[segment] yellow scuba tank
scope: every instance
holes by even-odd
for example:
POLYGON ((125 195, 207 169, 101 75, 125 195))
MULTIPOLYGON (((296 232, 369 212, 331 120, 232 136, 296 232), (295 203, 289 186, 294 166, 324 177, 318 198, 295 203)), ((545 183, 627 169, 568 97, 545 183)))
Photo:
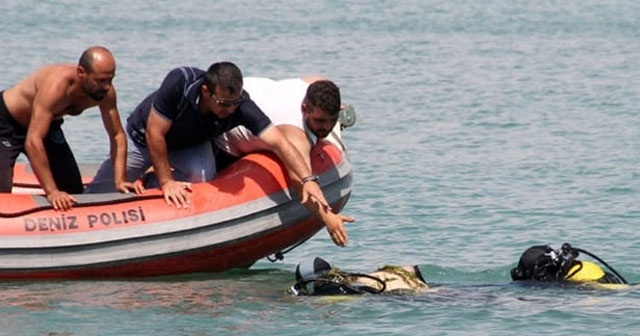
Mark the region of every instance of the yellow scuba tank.
POLYGON ((575 282, 596 282, 606 274, 597 264, 589 261, 582 261, 577 263, 570 268, 565 277, 565 280, 575 282))
POLYGON ((589 261, 581 261, 572 266, 565 277, 565 280, 577 283, 586 283, 600 288, 609 289, 621 289, 628 288, 628 284, 612 283, 607 283, 606 279, 602 279, 606 274, 599 265, 589 261))

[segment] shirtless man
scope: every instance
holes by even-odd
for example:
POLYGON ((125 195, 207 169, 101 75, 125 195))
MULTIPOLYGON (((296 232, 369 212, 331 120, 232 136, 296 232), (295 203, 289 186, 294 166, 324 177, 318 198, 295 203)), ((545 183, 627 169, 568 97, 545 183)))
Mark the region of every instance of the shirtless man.
MULTIPOLYGON (((309 169, 311 168, 310 152, 318 139, 326 139, 334 143, 342 150, 344 149, 335 133, 339 131, 340 127, 337 123, 341 106, 341 101, 339 89, 333 82, 320 77, 295 78, 276 81, 266 78, 246 77, 244 81, 244 88, 256 103, 280 130, 301 155, 309 169)), ((267 145, 244 127, 240 126, 224 133, 215 139, 216 146, 228 153, 237 157, 253 152, 268 150, 267 145)), ((317 216, 324 224, 331 238, 336 245, 343 247, 347 245, 348 237, 344 226, 344 222, 354 222, 354 218, 336 213, 316 202, 305 203, 306 208, 317 216)), ((300 179, 290 172, 291 177, 299 191, 301 187, 300 179)))
POLYGON ((116 190, 127 192, 131 189, 136 190, 135 184, 125 181, 125 168, 127 147, 126 136, 122 127, 116 105, 116 92, 112 82, 115 75, 115 59, 109 50, 100 46, 93 46, 84 51, 77 64, 60 64, 44 66, 28 76, 13 87, 0 93, 0 192, 10 192, 12 188, 13 171, 16 159, 21 152, 26 154, 34 172, 44 190, 47 199, 56 210, 69 210, 77 200, 70 194, 80 194, 83 190, 81 176, 75 159, 64 137, 61 127, 65 115, 78 116, 86 109, 99 106, 104 126, 110 138, 110 154, 113 159, 116 190))

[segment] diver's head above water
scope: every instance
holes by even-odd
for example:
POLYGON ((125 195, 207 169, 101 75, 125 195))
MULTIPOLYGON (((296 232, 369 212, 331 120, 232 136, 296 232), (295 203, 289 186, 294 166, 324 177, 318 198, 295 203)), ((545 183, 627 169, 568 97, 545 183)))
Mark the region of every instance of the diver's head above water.
POLYGON ((570 283, 586 283, 591 282, 609 284, 626 284, 626 280, 601 259, 587 251, 572 247, 569 243, 564 243, 561 249, 555 250, 547 245, 542 245, 532 246, 523 252, 516 267, 511 270, 511 278, 515 281, 569 282, 570 283), (577 258, 581 252, 588 255, 597 260, 609 269, 612 273, 603 271, 601 267, 595 263, 588 261, 582 261, 577 258))

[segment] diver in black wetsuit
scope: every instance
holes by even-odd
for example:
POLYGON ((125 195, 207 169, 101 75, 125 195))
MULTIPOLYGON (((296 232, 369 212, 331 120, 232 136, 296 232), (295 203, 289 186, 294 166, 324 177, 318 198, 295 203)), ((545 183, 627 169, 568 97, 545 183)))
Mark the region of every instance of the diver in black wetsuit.
POLYGON ((560 250, 555 250, 547 245, 532 246, 523 252, 516 267, 511 270, 511 278, 515 281, 531 281, 554 282, 579 283, 620 284, 627 284, 626 280, 605 262, 596 256, 587 251, 578 248, 574 248, 569 244, 565 242, 560 250), (603 271, 599 265, 589 261, 582 261, 577 259, 580 252, 589 255, 607 267, 611 272, 603 271))

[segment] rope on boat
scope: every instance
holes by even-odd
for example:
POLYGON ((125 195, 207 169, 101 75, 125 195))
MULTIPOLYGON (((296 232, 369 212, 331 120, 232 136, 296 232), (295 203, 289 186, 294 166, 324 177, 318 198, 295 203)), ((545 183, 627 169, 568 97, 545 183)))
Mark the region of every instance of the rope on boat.
POLYGON ((284 260, 284 254, 288 253, 294 249, 301 245, 311 238, 312 237, 307 237, 306 239, 302 240, 283 251, 279 251, 275 253, 274 253, 273 257, 269 256, 266 257, 266 259, 272 262, 280 261, 284 260))

